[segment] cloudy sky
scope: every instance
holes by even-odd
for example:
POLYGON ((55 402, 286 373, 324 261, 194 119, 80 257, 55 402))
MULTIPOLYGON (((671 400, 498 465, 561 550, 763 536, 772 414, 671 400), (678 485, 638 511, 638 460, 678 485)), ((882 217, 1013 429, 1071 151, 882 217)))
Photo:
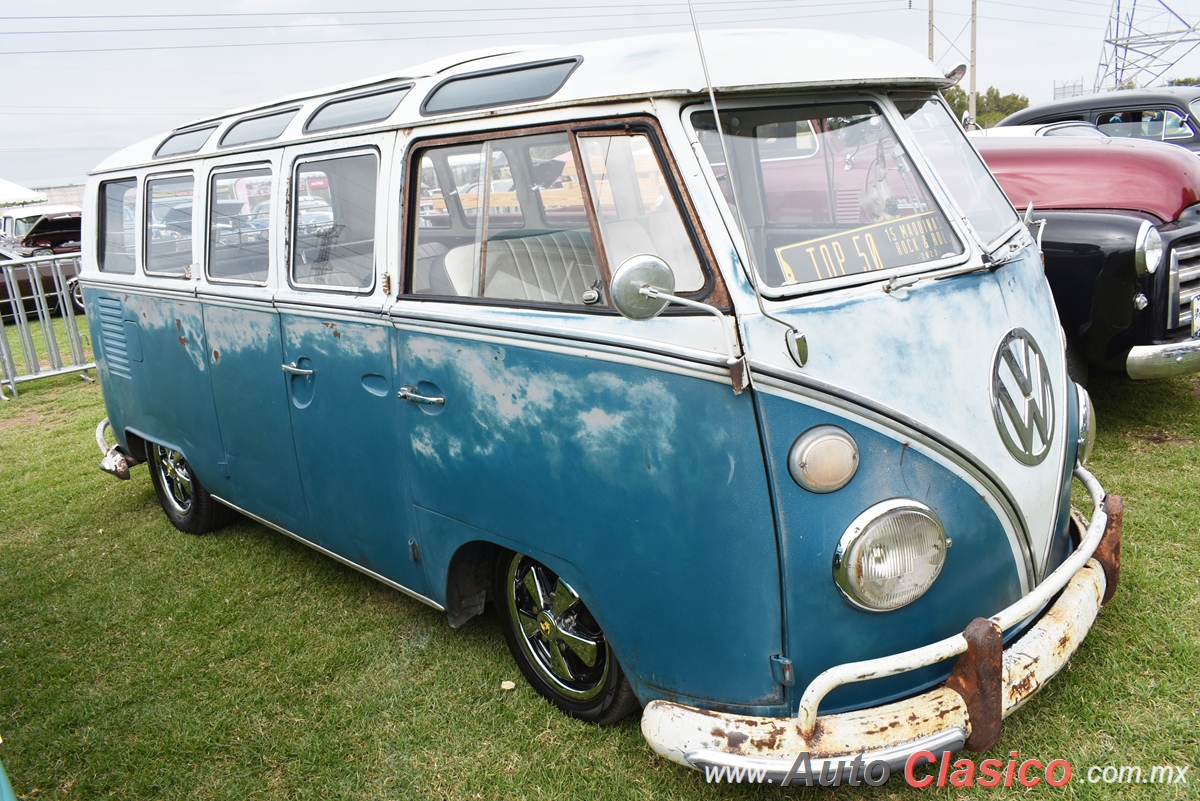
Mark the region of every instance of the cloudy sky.
MULTIPOLYGON (((62 0, 40 3, 5 1, 0 3, 0 73, 6 90, 0 100, 0 177, 34 188, 82 182, 87 171, 116 149, 209 114, 266 101, 282 95, 394 71, 437 56, 494 45, 564 43, 633 34, 689 30, 687 1, 583 0, 178 0, 168 3, 137 0, 62 0)), ((1028 95, 1034 103, 1052 99, 1055 82, 1093 83, 1112 6, 1110 0, 979 0, 978 85, 1028 95)), ((927 52, 928 0, 694 0, 702 31, 736 27, 802 27, 840 30, 884 37, 927 52)), ((970 0, 935 0, 935 60, 943 69, 968 60, 970 0)), ((1199 51, 1180 61, 1169 76, 1200 74, 1199 51)), ((1190 22, 1192 4, 1200 14, 1200 0, 1176 0, 1171 7, 1190 22)))

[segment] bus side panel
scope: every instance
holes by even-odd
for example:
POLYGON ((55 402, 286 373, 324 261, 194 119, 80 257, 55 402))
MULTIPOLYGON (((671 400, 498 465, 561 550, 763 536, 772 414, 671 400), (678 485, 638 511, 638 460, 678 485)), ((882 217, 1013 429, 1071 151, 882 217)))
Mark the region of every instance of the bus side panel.
POLYGON ((481 536, 542 560, 575 587, 606 633, 625 669, 642 685, 644 697, 704 700, 710 704, 747 707, 783 703, 782 688, 772 678, 771 657, 781 651, 781 630, 778 556, 762 454, 750 394, 735 395, 728 384, 617 361, 596 361, 579 349, 557 351, 400 331, 399 381, 445 397, 442 407, 401 404, 402 447, 411 460, 410 479, 433 592, 444 595, 447 563, 461 543, 481 536))
POLYGON ((102 375, 114 430, 135 432, 149 441, 173 447, 185 456, 199 481, 212 492, 219 495, 228 487, 223 468, 225 458, 213 403, 208 370, 202 308, 199 302, 141 294, 97 292, 94 306, 100 325, 99 339, 105 352, 106 371, 102 375), (122 384, 130 388, 126 397, 118 388, 122 384), (121 410, 113 419, 114 406, 121 410))

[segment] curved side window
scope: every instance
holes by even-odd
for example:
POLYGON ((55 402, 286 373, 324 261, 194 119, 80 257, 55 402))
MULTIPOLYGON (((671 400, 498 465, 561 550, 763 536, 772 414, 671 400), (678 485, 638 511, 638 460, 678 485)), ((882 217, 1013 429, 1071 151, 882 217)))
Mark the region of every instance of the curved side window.
POLYGON ((433 89, 422 104, 421 113, 426 116, 548 99, 558 92, 582 60, 577 57, 568 59, 477 72, 448 78, 433 89))
POLYGON ((137 183, 133 178, 102 183, 99 190, 98 225, 98 266, 101 271, 132 275, 135 271, 135 243, 136 220, 135 211, 137 183))
POLYGON ((195 153, 201 149, 216 128, 216 125, 174 134, 166 139, 155 151, 154 158, 160 158, 195 153))
POLYGON ((221 281, 264 283, 267 279, 269 259, 269 221, 272 202, 272 177, 270 169, 264 167, 216 173, 211 178, 209 192, 207 269, 210 280, 221 281))
POLYGON ((296 167, 291 202, 291 274, 294 284, 323 288, 361 291, 373 286, 375 273, 374 246, 377 196, 378 156, 374 153, 353 154, 298 163, 296 167))
POLYGON ((278 138, 282 134, 298 110, 294 108, 272 114, 244 119, 233 124, 221 138, 219 145, 225 147, 268 141, 278 138))
POLYGON ((381 121, 388 118, 396 109, 401 101, 408 93, 411 87, 406 86, 401 88, 327 102, 315 111, 305 125, 304 132, 308 134, 381 121))
POLYGON ((146 182, 146 210, 144 222, 144 266, 147 273, 182 277, 187 275, 192 259, 193 211, 193 194, 194 180, 191 175, 177 176, 151 179, 146 182))

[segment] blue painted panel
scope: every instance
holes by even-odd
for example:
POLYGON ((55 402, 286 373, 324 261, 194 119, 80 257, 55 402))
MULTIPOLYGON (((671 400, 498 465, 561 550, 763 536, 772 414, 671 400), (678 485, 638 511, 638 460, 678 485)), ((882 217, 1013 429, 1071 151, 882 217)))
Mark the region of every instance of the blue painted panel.
MULTIPOLYGON (((762 394, 758 395, 780 517, 788 643, 799 691, 821 671, 840 663, 874 658, 922 646, 959 632, 975 617, 987 617, 1020 598, 1020 581, 1011 545, 995 513, 972 487, 951 472, 902 442, 792 399, 762 394), (881 613, 859 610, 844 599, 831 577, 836 545, 855 517, 877 502, 898 497, 915 499, 929 506, 941 519, 952 542, 942 573, 925 595, 901 609, 881 613), (792 481, 785 462, 793 441, 808 428, 821 424, 837 424, 852 435, 860 447, 861 465, 850 483, 838 492, 814 495, 792 481)), ((822 713, 873 704, 909 694, 945 678, 953 664, 948 662, 888 679, 849 685, 829 694, 822 713)))
POLYGON ((446 396, 444 408, 401 404, 402 438, 413 467, 410 473, 414 504, 438 514, 422 516, 433 596, 443 599, 447 556, 463 541, 480 535, 535 555, 574 585, 607 634, 623 667, 636 678, 644 701, 651 697, 688 697, 728 706, 780 703, 782 689, 772 679, 769 659, 782 650, 777 546, 751 395, 735 396, 729 386, 695 378, 572 355, 401 331, 397 381, 446 396), (439 515, 466 525, 428 527, 439 515))
POLYGON ((124 338, 124 308, 119 294, 88 288, 84 288, 84 299, 93 350, 97 366, 97 375, 102 387, 106 411, 115 437, 121 445, 127 447, 126 428, 133 409, 133 388, 129 378, 129 365, 124 338))
POLYGON ((285 376, 280 367, 284 363, 278 313, 260 308, 229 308, 209 303, 204 310, 204 321, 207 334, 212 377, 212 388, 232 485, 232 501, 243 508, 299 536, 313 536, 296 461, 285 376))
POLYGON ((319 544, 422 595, 426 593, 424 573, 412 558, 409 543, 412 530, 397 421, 398 401, 392 388, 392 339, 394 334, 390 321, 352 322, 283 313, 282 318, 286 361, 314 370, 313 376, 288 376, 292 423, 305 496, 319 544))
POLYGON ((100 341, 106 346, 123 346, 124 367, 131 377, 126 381, 108 371, 100 371, 114 429, 131 430, 150 440, 169 445, 182 451, 202 485, 219 494, 224 488, 224 475, 217 465, 225 459, 214 409, 205 354, 206 346, 201 304, 193 301, 128 293, 115 294, 97 293, 96 312, 101 321, 100 341), (119 334, 110 321, 118 303, 122 316, 119 334), (113 385, 127 385, 127 393, 113 385), (113 419, 114 406, 121 411, 113 419))

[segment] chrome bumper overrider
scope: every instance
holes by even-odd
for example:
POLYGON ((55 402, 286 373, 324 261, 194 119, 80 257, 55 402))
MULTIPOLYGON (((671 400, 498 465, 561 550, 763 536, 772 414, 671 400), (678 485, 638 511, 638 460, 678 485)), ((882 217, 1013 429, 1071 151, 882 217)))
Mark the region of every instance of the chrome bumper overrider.
POLYGON ((1194 337, 1183 341, 1158 345, 1140 346, 1133 347, 1128 354, 1126 362, 1126 370, 1131 379, 1143 379, 1166 378, 1200 371, 1200 338, 1194 337))
POLYGON ((861 756, 860 765, 881 761, 898 770, 914 752, 989 748, 999 736, 1001 720, 1019 707, 1064 666, 1081 643, 1116 584, 1121 530, 1120 498, 1106 499, 1097 479, 1079 465, 1074 473, 1086 486, 1095 507, 1076 551, 1031 593, 986 621, 977 619, 966 631, 927 646, 882 658, 834 666, 818 676, 805 689, 796 718, 771 718, 714 712, 665 701, 653 701, 645 708, 641 725, 644 737, 657 753, 683 765, 699 769, 711 766, 746 768, 777 784, 791 774, 800 754, 808 754, 813 771, 835 768, 861 756), (823 697, 840 685, 898 674, 961 655, 948 682, 915 697, 867 709, 818 717, 817 710, 823 697), (1001 651, 1000 634, 1039 611, 1061 591, 1061 595, 1030 628, 1001 651))

